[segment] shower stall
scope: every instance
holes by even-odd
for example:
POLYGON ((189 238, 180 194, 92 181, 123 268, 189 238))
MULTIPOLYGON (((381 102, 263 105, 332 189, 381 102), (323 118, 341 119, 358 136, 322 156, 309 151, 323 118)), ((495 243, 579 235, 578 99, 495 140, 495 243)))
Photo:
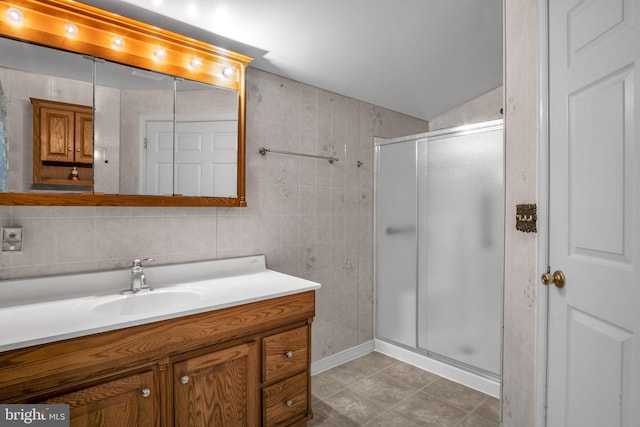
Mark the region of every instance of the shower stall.
POLYGON ((499 120, 390 140, 376 139, 375 258, 375 328, 376 348, 455 380, 494 395, 498 395, 501 364, 504 196, 503 167, 503 123, 499 120))

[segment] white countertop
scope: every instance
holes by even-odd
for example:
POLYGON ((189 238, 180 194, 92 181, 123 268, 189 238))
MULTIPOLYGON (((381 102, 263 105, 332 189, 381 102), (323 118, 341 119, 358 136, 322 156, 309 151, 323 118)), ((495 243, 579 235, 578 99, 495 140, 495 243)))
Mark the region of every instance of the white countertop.
MULTIPOLYGON (((112 272, 94 273, 0 282, 0 288, 4 287, 0 295, 5 306, 0 308, 0 351, 4 351, 138 325, 255 302, 321 288, 318 283, 266 269, 265 256, 258 256, 184 264, 172 266, 145 267, 147 284, 155 290, 145 294, 123 295, 118 291, 129 287, 128 283, 122 284, 122 270, 112 272), (161 294, 169 294, 166 299, 171 299, 171 292, 188 294, 194 298, 178 304, 164 304, 144 313, 116 314, 96 309, 99 305, 120 300, 136 298, 141 299, 154 293, 153 298, 161 294), (91 281, 92 294, 78 295, 81 284, 91 281), (51 292, 61 286, 67 284, 67 289, 52 294, 51 298, 43 297, 43 289, 48 288, 51 292)), ((129 270, 124 270, 127 282, 129 277, 129 270)))

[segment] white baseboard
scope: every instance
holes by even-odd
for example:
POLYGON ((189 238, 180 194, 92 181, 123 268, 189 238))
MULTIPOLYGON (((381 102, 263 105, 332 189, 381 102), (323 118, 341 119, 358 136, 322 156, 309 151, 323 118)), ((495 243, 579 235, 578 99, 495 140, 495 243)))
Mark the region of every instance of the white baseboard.
POLYGON ((327 370, 363 356, 374 351, 374 341, 372 340, 348 349, 312 363, 311 366, 311 375, 315 375, 327 370))
POLYGON ((379 340, 374 340, 374 349, 376 351, 435 374, 500 399, 500 382, 485 378, 428 357, 379 340))

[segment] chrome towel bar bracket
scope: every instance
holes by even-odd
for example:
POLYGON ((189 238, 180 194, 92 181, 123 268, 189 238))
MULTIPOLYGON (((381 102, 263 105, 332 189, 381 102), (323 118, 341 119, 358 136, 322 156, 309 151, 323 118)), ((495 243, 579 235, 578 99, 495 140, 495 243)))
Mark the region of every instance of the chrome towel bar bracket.
POLYGON ((331 164, 335 162, 339 161, 339 159, 335 157, 317 155, 301 153, 286 151, 269 149, 264 147, 259 148, 259 153, 264 156, 268 152, 277 154, 281 154, 299 156, 319 159, 326 160, 331 164))

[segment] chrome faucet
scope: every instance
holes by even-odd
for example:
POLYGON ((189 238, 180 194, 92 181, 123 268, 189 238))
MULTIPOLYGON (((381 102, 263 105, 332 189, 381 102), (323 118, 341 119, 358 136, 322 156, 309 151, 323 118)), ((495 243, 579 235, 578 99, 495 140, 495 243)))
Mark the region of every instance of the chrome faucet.
POLYGON ((121 292, 124 294, 132 294, 142 292, 147 292, 153 290, 146 285, 146 276, 141 262, 154 261, 154 258, 146 258, 144 259, 134 259, 132 264, 131 273, 131 287, 127 290, 121 292))

